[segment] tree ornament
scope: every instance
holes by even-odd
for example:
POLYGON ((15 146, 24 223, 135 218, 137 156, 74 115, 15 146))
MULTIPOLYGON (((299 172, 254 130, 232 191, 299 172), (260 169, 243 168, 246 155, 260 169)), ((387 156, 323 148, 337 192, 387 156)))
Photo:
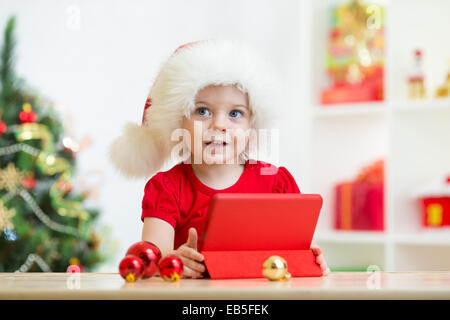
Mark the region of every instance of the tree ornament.
POLYGON ((22 180, 22 186, 26 188, 31 190, 34 189, 37 183, 36 179, 34 179, 34 173, 30 171, 30 172, 27 173, 27 177, 22 180))
POLYGON ((22 123, 31 123, 36 122, 37 118, 37 117, 36 113, 32 110, 32 107, 30 103, 24 103, 23 105, 23 109, 19 114, 19 118, 22 123))
POLYGON ((81 273, 82 271, 80 266, 76 265, 74 265, 70 264, 67 268, 66 272, 71 273, 81 273))
POLYGON ((1 119, 3 112, 2 108, 1 110, 0 108, 0 136, 1 136, 6 132, 7 128, 7 126, 1 119))
POLYGON ((67 194, 71 192, 73 187, 71 183, 66 181, 59 181, 57 184, 57 186, 58 190, 63 191, 67 194))
POLYGON ((143 278, 148 278, 154 275, 158 268, 158 264, 161 258, 161 252, 159 248, 151 242, 145 241, 141 241, 132 245, 127 251, 126 255, 134 255, 140 258, 144 263, 144 269, 143 278))
POLYGON ((159 264, 159 271, 162 278, 167 281, 174 282, 178 281, 182 275, 184 266, 180 258, 174 255, 168 255, 162 259, 159 264))
POLYGON ((134 282, 140 278, 142 277, 144 270, 144 263, 139 257, 132 255, 126 255, 121 261, 119 265, 119 272, 124 279, 128 282, 134 282))
POLYGON ((263 276, 268 279, 272 281, 281 280, 290 280, 291 276, 287 269, 287 263, 282 257, 274 255, 265 260, 262 271, 263 276))
POLYGON ((79 259, 75 257, 72 257, 69 262, 69 265, 67 269, 67 272, 72 273, 78 273, 83 272, 83 268, 81 264, 80 263, 79 259))
POLYGON ((16 213, 15 209, 10 209, 5 206, 3 202, 3 201, 0 200, 0 231, 1 231, 6 228, 10 229, 10 230, 14 228, 14 226, 12 222, 11 223, 11 219, 16 213))
MULTIPOLYGON (((4 228, 3 231, 5 238, 8 241, 16 241, 18 238, 17 232, 15 230, 11 230, 7 228, 4 228)), ((1 216, 1 212, 0 214, 1 216)))
POLYGON ((0 169, 0 190, 4 189, 8 191, 12 191, 22 184, 23 179, 26 177, 24 172, 15 167, 14 163, 10 162, 5 169, 0 169))
POLYGON ((6 124, 2 121, 0 119, 0 136, 1 136, 6 132, 7 128, 6 124))

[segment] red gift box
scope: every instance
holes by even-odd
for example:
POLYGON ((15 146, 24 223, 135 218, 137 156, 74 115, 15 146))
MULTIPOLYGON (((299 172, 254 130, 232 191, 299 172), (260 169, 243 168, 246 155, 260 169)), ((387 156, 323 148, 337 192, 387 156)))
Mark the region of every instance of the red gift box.
POLYGON ((422 222, 424 226, 431 227, 435 227, 450 226, 450 197, 426 197, 422 199, 422 222))
POLYGON ((380 182, 364 182, 354 181, 356 182, 343 183, 336 186, 336 195, 335 210, 336 214, 335 229, 352 230, 384 230, 383 211, 383 184, 380 182))
POLYGON ((444 179, 441 178, 429 184, 424 184, 420 189, 414 192, 414 197, 419 199, 421 214, 421 221, 423 226, 428 227, 435 227, 450 226, 450 174, 444 179))
POLYGON ((332 87, 324 89, 321 94, 321 102, 323 105, 339 103, 349 103, 371 101, 381 101, 384 99, 383 94, 383 68, 375 68, 374 74, 370 75, 360 83, 351 84, 349 83, 335 83, 332 87))
POLYGON ((369 101, 381 101, 382 99, 379 88, 375 86, 357 84, 355 85, 350 85, 336 86, 323 90, 321 96, 321 103, 325 105, 327 104, 344 103, 364 102, 369 101))
POLYGON ((358 173, 358 177, 354 181, 338 184, 335 188, 335 228, 346 230, 373 230, 384 231, 384 160, 379 160, 374 163, 364 168, 358 173))

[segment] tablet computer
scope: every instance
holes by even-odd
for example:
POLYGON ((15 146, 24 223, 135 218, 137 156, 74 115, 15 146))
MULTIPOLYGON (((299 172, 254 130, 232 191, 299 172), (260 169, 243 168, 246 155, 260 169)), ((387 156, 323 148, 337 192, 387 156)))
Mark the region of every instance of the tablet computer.
POLYGON ((205 224, 200 243, 199 251, 273 250, 295 250, 310 249, 311 243, 322 206, 322 197, 317 194, 299 194, 287 193, 283 194, 259 193, 217 193, 211 199, 205 224))

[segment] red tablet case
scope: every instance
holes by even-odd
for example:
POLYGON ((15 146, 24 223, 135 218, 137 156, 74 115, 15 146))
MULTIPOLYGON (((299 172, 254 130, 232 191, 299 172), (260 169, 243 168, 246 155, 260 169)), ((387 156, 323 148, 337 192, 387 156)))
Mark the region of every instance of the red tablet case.
POLYGON ((322 197, 317 194, 269 194, 247 193, 218 193, 212 197, 199 251, 203 254, 207 273, 211 279, 252 278, 263 278, 262 271, 263 262, 272 255, 278 255, 286 260, 289 273, 294 277, 323 276, 320 266, 316 264, 314 255, 310 247, 317 221, 322 205, 322 197))

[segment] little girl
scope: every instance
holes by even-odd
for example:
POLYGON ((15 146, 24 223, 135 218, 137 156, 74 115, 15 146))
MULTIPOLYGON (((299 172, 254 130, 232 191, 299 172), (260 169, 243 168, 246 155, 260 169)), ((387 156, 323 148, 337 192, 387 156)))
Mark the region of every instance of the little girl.
MULTIPOLYGON (((141 218, 143 225, 142 240, 150 241, 159 247, 163 255, 176 254, 184 264, 183 278, 198 278, 204 276, 205 268, 202 255, 196 250, 203 230, 210 199, 216 193, 301 193, 293 177, 285 167, 278 167, 249 157, 250 148, 255 138, 254 132, 259 129, 267 129, 269 120, 273 117, 271 110, 277 105, 272 101, 275 85, 269 64, 246 44, 236 41, 214 39, 185 44, 177 49, 162 67, 151 89, 145 107, 141 126, 128 123, 123 135, 115 140, 111 146, 111 160, 124 175, 131 177, 152 176, 145 185, 141 218), (169 160, 177 162, 169 171, 159 171, 169 160)), ((320 248, 313 244, 311 248, 316 256, 316 263, 320 265, 325 276, 329 270, 320 248)))

